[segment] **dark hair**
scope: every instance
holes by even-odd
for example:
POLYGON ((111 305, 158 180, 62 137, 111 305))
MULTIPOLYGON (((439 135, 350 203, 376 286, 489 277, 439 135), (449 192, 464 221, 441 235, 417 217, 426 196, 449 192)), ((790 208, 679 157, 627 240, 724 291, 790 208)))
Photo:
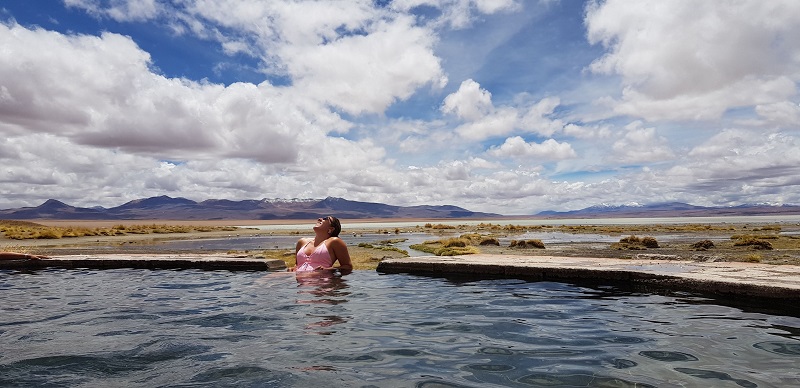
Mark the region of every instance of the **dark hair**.
POLYGON ((328 216, 328 221, 329 219, 330 224, 334 229, 330 234, 331 237, 338 237, 338 236, 341 231, 341 224, 338 218, 332 216, 328 216))

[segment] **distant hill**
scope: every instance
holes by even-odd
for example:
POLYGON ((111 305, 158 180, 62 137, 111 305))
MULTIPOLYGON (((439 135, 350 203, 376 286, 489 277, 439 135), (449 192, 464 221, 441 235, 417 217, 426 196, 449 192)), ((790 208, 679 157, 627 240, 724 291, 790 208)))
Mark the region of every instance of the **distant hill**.
POLYGON ((113 208, 94 207, 90 208, 74 207, 54 199, 48 200, 39 206, 0 210, 0 219, 25 220, 38 219, 89 220, 155 220, 159 219, 182 220, 289 220, 314 219, 323 215, 332 215, 346 219, 395 218, 449 219, 468 218, 502 219, 515 218, 642 218, 665 217, 734 216, 769 215, 800 215, 800 206, 792 205, 773 206, 760 204, 731 207, 705 207, 676 202, 644 205, 598 205, 579 210, 559 212, 555 211, 546 211, 533 215, 504 216, 499 214, 470 211, 456 206, 446 205, 395 206, 379 203, 352 201, 340 198, 329 197, 324 199, 270 199, 237 201, 221 199, 211 199, 199 202, 183 198, 175 198, 167 196, 160 196, 134 200, 113 208))
POLYGON ((184 198, 173 198, 168 195, 134 200, 119 206, 111 208, 96 207, 86 208, 74 207, 59 201, 51 199, 36 207, 0 210, 0 218, 21 220, 28 219, 114 220, 148 220, 161 219, 184 220, 268 220, 316 218, 327 214, 346 219, 389 218, 493 218, 502 216, 491 213, 474 212, 455 206, 435 206, 427 205, 406 207, 366 202, 361 202, 331 197, 320 200, 303 199, 249 200, 236 201, 220 199, 214 199, 197 202, 184 198))
POLYGON ((644 205, 598 205, 579 210, 562 212, 552 211, 539 212, 536 217, 555 218, 642 218, 665 217, 700 217, 717 216, 796 215, 800 214, 800 206, 792 205, 765 205, 761 204, 743 205, 732 207, 705 207, 675 202, 644 205))

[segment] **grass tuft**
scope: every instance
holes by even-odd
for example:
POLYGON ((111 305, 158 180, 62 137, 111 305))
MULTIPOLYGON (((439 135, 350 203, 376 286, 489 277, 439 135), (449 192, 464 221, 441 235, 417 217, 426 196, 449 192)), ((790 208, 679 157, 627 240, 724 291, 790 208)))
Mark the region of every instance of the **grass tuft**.
POLYGON ((220 231, 235 231, 237 227, 223 226, 215 227, 203 226, 153 225, 116 225, 110 228, 58 227, 51 227, 29 222, 0 220, 0 233, 4 234, 6 238, 16 240, 39 239, 55 239, 79 237, 104 236, 115 236, 133 234, 163 234, 220 231))

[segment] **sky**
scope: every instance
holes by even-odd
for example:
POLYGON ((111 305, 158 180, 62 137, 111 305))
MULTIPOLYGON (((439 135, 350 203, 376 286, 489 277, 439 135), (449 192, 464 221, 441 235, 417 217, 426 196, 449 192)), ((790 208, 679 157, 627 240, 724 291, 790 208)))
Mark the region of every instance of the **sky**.
POLYGON ((50 198, 81 207, 114 207, 135 199, 164 195, 192 199, 319 199, 330 197, 395 205, 455 205, 474 211, 524 216, 546 210, 569 211, 596 205, 626 205, 681 202, 702 206, 734 206, 744 204, 800 204, 800 2, 793 0, 605 0, 340 0, 0 0, 0 209, 39 205, 50 198))

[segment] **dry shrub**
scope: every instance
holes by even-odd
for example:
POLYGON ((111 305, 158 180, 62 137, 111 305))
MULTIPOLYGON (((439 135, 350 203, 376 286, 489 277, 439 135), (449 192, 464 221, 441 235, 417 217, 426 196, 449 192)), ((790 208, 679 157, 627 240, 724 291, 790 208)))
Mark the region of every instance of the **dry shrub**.
POLYGON ((499 246, 500 244, 499 240, 495 238, 484 238, 486 239, 482 239, 479 243, 480 246, 492 245, 499 246))
POLYGON ((514 248, 519 248, 523 249, 528 248, 532 248, 545 249, 545 245, 541 240, 535 239, 529 240, 511 240, 509 247, 514 248))
POLYGON ((459 255, 476 254, 480 252, 476 247, 472 246, 467 246, 465 247, 442 247, 434 250, 434 254, 438 256, 454 256, 459 255))
POLYGON ((423 226, 426 228, 433 229, 456 229, 456 227, 455 226, 440 224, 435 224, 427 223, 423 226))
POLYGON ((762 240, 758 238, 750 237, 745 237, 737 239, 733 246, 749 246, 755 249, 760 250, 772 250, 773 248, 770 242, 762 240))
POLYGON ((657 241, 654 237, 650 237, 649 236, 642 238, 641 242, 645 247, 650 248, 659 248, 659 245, 657 241))
POLYGON ((620 239, 619 243, 612 244, 611 247, 612 249, 623 250, 645 250, 648 248, 659 248, 659 245, 657 241, 654 237, 647 236, 642 238, 633 235, 626 237, 620 239))
POLYGON ((62 233, 58 229, 52 228, 49 228, 41 230, 36 238, 39 239, 59 239, 62 237, 62 233))
POLYGON ((625 237, 621 239, 620 238, 620 243, 631 244, 639 244, 641 243, 641 239, 634 235, 630 235, 632 236, 625 237))
POLYGON ((465 239, 459 238, 450 238, 452 239, 443 240, 442 242, 442 246, 448 248, 454 247, 458 247, 462 248, 467 246, 469 245, 469 241, 465 239))
POLYGON ((450 238, 436 241, 426 241, 422 244, 415 244, 410 246, 410 248, 439 256, 451 256, 460 255, 475 254, 480 252, 477 247, 471 245, 470 240, 463 238, 450 238))
POLYGON ((760 254, 751 254, 744 257, 744 261, 746 262, 757 263, 761 262, 763 258, 760 254))
POLYGON ((544 244, 541 240, 536 239, 526 240, 526 245, 529 247, 540 249, 545 249, 545 245, 544 244))
POLYGON ((691 247, 696 250, 705 250, 716 247, 715 246, 715 244, 710 240, 707 239, 694 243, 691 247))

